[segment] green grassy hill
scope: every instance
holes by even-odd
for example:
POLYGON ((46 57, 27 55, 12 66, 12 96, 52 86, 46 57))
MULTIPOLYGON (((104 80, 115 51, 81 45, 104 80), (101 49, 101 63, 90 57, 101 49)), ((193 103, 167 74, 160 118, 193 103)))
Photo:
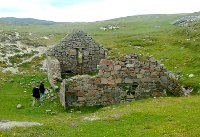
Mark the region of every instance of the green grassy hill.
POLYGON ((8 17, 2 17, 4 18, 0 18, 0 22, 4 23, 15 24, 42 24, 46 25, 55 24, 56 22, 51 21, 41 20, 30 18, 22 18, 8 17))
MULTIPOLYGON (((80 110, 71 110, 65 111, 59 104, 58 100, 50 101, 49 99, 43 106, 32 108, 31 103, 32 99, 31 94, 32 87, 36 82, 47 78, 45 72, 40 71, 38 67, 32 67, 38 65, 41 60, 45 58, 44 56, 37 58, 30 63, 26 63, 20 66, 20 70, 26 70, 25 74, 14 75, 10 73, 0 73, 0 120, 6 119, 20 121, 34 121, 43 123, 43 126, 39 127, 15 128, 9 131, 0 131, 0 136, 18 136, 22 137, 33 136, 53 136, 51 137, 60 136, 85 136, 98 136, 102 137, 113 136, 146 136, 150 137, 161 136, 165 137, 172 136, 182 136, 186 137, 195 136, 200 136, 199 120, 199 110, 200 100, 198 94, 200 88, 200 22, 195 22, 183 27, 172 25, 174 21, 178 20, 182 17, 192 15, 199 15, 198 12, 193 14, 163 15, 148 15, 125 17, 106 21, 87 23, 68 23, 47 25, 21 24, 10 24, 0 23, 0 29, 6 31, 16 31, 23 35, 23 39, 31 39, 35 42, 45 45, 54 44, 58 42, 68 33, 75 29, 81 29, 92 35, 97 42, 109 49, 110 54, 110 58, 118 57, 133 52, 146 54, 149 53, 166 65, 169 70, 175 73, 180 71, 182 76, 181 83, 185 86, 191 86, 194 90, 193 96, 189 97, 181 97, 179 98, 171 97, 143 100, 129 103, 127 102, 121 104, 103 108, 83 108, 80 110), (47 36, 51 38, 47 40, 34 38, 28 35, 30 33, 40 37, 47 36), (117 29, 110 29, 104 30, 99 28, 110 26, 120 27, 117 29), (19 102, 25 107, 21 109, 15 109, 19 102), (85 117, 93 118, 100 119, 92 121, 84 120, 85 117), (52 110, 56 114, 46 113, 48 109, 52 110), (195 77, 189 77, 189 74, 193 74, 195 77)), ((45 86, 50 86, 46 80, 45 86)))

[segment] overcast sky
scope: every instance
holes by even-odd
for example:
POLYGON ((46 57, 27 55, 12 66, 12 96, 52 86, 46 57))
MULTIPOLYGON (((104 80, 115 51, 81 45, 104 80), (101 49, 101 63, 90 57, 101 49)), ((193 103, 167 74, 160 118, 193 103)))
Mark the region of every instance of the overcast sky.
POLYGON ((200 11, 200 0, 0 0, 0 17, 11 17, 28 18, 32 18, 48 20, 63 22, 76 22, 74 21, 84 22, 97 21, 111 19, 115 18, 135 15, 148 14, 163 14, 184 13, 188 13, 200 11))

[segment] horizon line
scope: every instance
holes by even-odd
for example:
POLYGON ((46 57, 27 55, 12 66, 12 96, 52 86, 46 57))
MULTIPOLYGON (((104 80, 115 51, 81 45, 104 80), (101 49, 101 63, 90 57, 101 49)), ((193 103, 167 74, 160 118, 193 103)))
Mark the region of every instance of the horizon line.
POLYGON ((103 20, 91 21, 68 21, 70 22, 57 21, 45 19, 36 18, 28 17, 16 17, 12 16, 4 17, 0 17, 0 19, 6 18, 10 18, 23 19, 32 19, 36 20, 45 21, 57 23, 88 23, 99 22, 112 20, 117 19, 130 17, 139 16, 155 15, 175 15, 180 14, 178 15, 183 14, 189 14, 196 13, 200 12, 200 11, 196 11, 198 12, 194 12, 180 13, 169 13, 163 14, 163 13, 147 14, 139 14, 127 16, 125 16, 114 18, 107 19, 103 20))

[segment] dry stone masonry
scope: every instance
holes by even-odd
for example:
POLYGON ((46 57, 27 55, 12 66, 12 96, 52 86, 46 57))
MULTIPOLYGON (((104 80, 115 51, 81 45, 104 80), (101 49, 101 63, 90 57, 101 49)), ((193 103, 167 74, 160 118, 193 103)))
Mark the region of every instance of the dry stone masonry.
POLYGON ((64 105, 69 106, 89 106, 102 105, 104 106, 119 103, 122 101, 130 101, 136 99, 140 99, 153 97, 166 96, 167 91, 177 96, 182 96, 183 94, 181 87, 176 81, 169 76, 167 71, 165 67, 157 62, 152 56, 147 56, 145 59, 143 56, 136 54, 129 54, 131 55, 126 55, 123 59, 119 60, 119 59, 114 61, 112 60, 102 59, 99 66, 99 72, 97 76, 81 75, 75 76, 71 78, 63 80, 62 86, 62 90, 60 92, 65 99, 60 99, 65 101, 64 105))
POLYGON ((47 59, 48 76, 48 79, 52 87, 55 89, 55 84, 59 81, 61 80, 61 73, 60 62, 54 57, 52 57, 48 56, 47 59))
POLYGON ((68 73, 81 74, 91 72, 96 70, 96 67, 99 63, 101 59, 105 58, 106 54, 107 54, 105 49, 94 41, 92 37, 86 33, 82 31, 78 30, 76 30, 65 38, 48 53, 49 56, 54 56, 60 62, 61 70, 62 73, 68 73))
POLYGON ((122 101, 128 101, 146 98, 154 97, 165 96, 169 93, 179 96, 185 95, 184 94, 181 87, 177 81, 166 69, 164 66, 157 61, 150 55, 145 56, 138 54, 133 53, 125 56, 125 57, 112 60, 104 59, 106 54, 106 50, 94 42, 91 37, 87 34, 81 31, 76 31, 63 41, 57 46, 51 50, 50 55, 56 57, 48 57, 48 75, 50 83, 54 87, 61 78, 61 74, 67 71, 72 71, 76 74, 81 74, 91 72, 98 69, 98 74, 94 76, 86 75, 77 75, 67 79, 63 79, 59 87, 59 95, 61 104, 65 107, 69 107, 94 106, 100 105, 104 106, 119 103, 122 101), (79 62, 79 52, 80 48, 82 53, 81 64, 79 62))

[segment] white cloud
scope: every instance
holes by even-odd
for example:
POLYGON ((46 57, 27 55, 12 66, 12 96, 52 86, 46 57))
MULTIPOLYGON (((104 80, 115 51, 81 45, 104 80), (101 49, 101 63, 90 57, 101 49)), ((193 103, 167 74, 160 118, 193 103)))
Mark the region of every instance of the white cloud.
POLYGON ((199 0, 189 0, 191 1, 173 0, 105 0, 107 1, 99 2, 88 3, 77 5, 71 6, 67 8, 62 10, 63 11, 61 12, 65 14, 60 14, 57 18, 59 20, 64 19, 72 21, 92 21, 103 20, 107 19, 133 15, 142 14, 166 14, 177 13, 190 12, 194 12, 200 10, 199 8, 200 2, 199 0))
POLYGON ((14 12, 16 13, 8 12, 0 12, 0 17, 4 16, 27 17, 42 19, 58 21, 92 21, 103 20, 120 17, 141 14, 161 14, 182 13, 200 11, 199 4, 200 6, 200 1, 198 0, 141 0, 108 0, 96 1, 89 2, 73 5, 68 6, 64 6, 61 8, 57 8, 50 4, 49 0, 28 0, 30 1, 24 0, 0 0, 0 8, 10 7, 11 8, 16 8, 20 10, 20 12, 14 12))

